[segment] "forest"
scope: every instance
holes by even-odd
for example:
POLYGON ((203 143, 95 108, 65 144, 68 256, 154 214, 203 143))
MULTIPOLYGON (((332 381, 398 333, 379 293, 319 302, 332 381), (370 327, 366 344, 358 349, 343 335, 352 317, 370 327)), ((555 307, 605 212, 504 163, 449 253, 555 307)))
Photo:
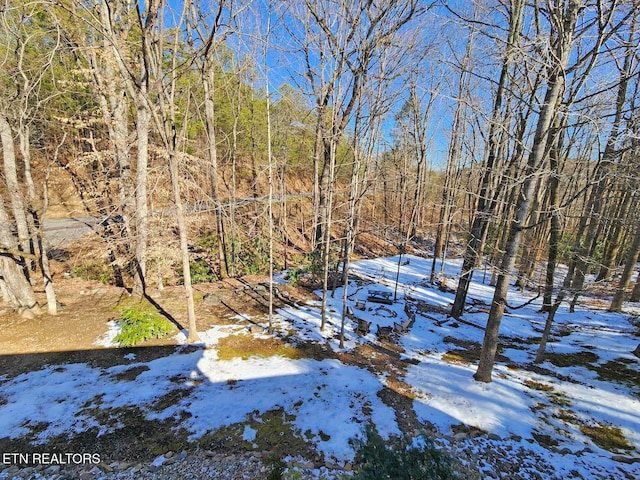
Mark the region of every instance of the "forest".
POLYGON ((497 0, 450 1, 400 0, 173 1, 161 0, 2 0, 0 7, 0 133, 3 167, 0 183, 0 286, 4 302, 26 317, 57 313, 57 301, 44 224, 49 217, 90 215, 100 220, 107 281, 141 295, 168 283, 184 285, 190 340, 196 340, 193 283, 297 268, 313 271, 323 292, 323 316, 332 282, 347 282, 350 261, 368 255, 399 254, 421 248, 433 259, 429 282, 446 286, 452 279, 456 295, 449 315, 461 318, 474 271, 489 274, 495 287, 475 380, 490 382, 509 285, 539 292, 547 318, 540 356, 561 302, 569 301, 572 309, 587 288, 615 279, 609 310, 620 311, 625 301, 640 302, 640 279, 634 277, 640 249, 640 34, 639 0, 497 0), (448 279, 435 261, 452 255, 464 258, 457 278, 448 279), (36 301, 35 288, 46 292, 46 307, 36 301))

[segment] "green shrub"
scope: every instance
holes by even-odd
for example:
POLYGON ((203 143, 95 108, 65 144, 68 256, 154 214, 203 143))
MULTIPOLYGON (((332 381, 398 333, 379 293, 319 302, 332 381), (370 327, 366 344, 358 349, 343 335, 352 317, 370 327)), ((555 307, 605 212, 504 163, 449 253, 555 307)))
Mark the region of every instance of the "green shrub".
MULTIPOLYGON (((305 276, 309 276, 312 283, 322 279, 323 269, 322 252, 319 250, 314 250, 301 259, 299 266, 290 270, 288 274, 288 278, 291 284, 295 286, 299 285, 301 278, 305 276)), ((335 259, 332 255, 330 258, 330 263, 335 259)))
POLYGON ((288 273, 288 279, 291 285, 295 286, 299 286, 300 278, 308 272, 308 269, 307 269, 303 267, 295 267, 297 268, 292 268, 288 273))
POLYGON ((104 284, 110 284, 113 280, 113 271, 106 265, 97 261, 88 261, 79 266, 74 267, 71 272, 71 276, 74 278, 81 278, 85 280, 97 280, 104 284))
POLYGON ((354 460, 356 474, 353 478, 359 480, 447 480, 455 478, 452 459, 449 455, 437 449, 431 439, 422 435, 417 438, 404 437, 389 444, 369 425, 366 430, 366 438, 353 440, 353 444, 357 448, 354 460))
MULTIPOLYGON (((269 242, 267 237, 258 236, 242 243, 238 242, 235 246, 236 256, 236 260, 238 263, 238 269, 243 271, 244 275, 265 274, 269 271, 269 242)), ((274 265, 276 269, 278 268, 274 265)))
POLYGON ((207 254, 212 255, 217 251, 217 247, 218 243, 216 237, 215 232, 211 230, 206 230, 202 229, 199 234, 195 242, 195 245, 205 251, 207 254))
POLYGON ((271 453, 266 461, 267 465, 270 466, 270 471, 266 478, 268 480, 283 480, 283 476, 287 465, 281 458, 274 453, 271 453))
MULTIPOLYGON (((215 282, 217 278, 216 274, 204 259, 197 259, 190 262, 190 267, 191 283, 194 284, 215 282)), ((177 272, 180 278, 178 282, 179 286, 184 284, 183 278, 184 274, 182 267, 178 267, 177 272)))
POLYGON ((123 309, 118 320, 120 331, 114 340, 121 346, 133 346, 143 341, 153 338, 159 338, 171 332, 174 328, 173 324, 159 314, 155 308, 149 306, 135 305, 123 309))
POLYGON ((210 283, 216 281, 217 277, 215 273, 211 268, 206 261, 202 259, 198 259, 190 263, 191 278, 192 284, 205 283, 210 283))

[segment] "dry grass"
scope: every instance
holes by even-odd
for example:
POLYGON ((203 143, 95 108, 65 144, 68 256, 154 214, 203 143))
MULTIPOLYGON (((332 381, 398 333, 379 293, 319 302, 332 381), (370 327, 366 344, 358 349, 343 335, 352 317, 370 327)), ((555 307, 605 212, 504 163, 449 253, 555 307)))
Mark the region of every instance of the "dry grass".
POLYGON ((240 358, 244 360, 256 356, 266 357, 279 356, 292 359, 299 359, 307 357, 305 352, 292 346, 287 344, 279 338, 257 338, 248 334, 241 334, 225 337, 219 340, 216 349, 219 359, 224 360, 231 360, 235 358, 240 358))
POLYGON ((539 382, 529 379, 528 379, 524 381, 524 385, 531 389, 540 391, 549 392, 554 391, 553 387, 547 384, 539 382))
POLYGON ((627 440, 619 427, 607 425, 597 425, 593 426, 585 425, 580 425, 580 431, 585 435, 589 437, 594 444, 603 449, 612 452, 617 452, 621 450, 634 450, 634 448, 627 440))

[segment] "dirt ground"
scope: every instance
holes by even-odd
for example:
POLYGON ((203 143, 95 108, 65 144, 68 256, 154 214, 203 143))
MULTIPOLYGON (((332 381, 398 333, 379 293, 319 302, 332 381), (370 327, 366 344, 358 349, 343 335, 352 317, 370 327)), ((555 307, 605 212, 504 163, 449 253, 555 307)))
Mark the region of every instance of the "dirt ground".
MULTIPOLYGON (((103 347, 96 342, 109 331, 108 321, 117 318, 119 308, 140 302, 151 303, 175 323, 185 329, 187 325, 186 303, 183 286, 166 287, 162 290, 150 289, 145 300, 130 294, 128 290, 103 284, 97 281, 74 278, 63 278, 56 282, 56 292, 59 308, 57 316, 46 313, 46 302, 43 291, 36 289, 36 295, 45 313, 33 319, 25 319, 7 307, 0 308, 0 325, 4 333, 0 336, 0 372, 14 375, 47 363, 78 361, 91 358, 93 363, 108 364, 110 356, 116 361, 122 357, 122 350, 103 347)), ((227 324, 242 324, 249 327, 250 323, 237 317, 241 313, 259 319, 268 312, 268 299, 264 282, 265 278, 255 276, 193 286, 198 330, 203 331, 214 325, 227 324), (214 301, 204 301, 208 294, 213 296, 214 301)), ((167 353, 162 347, 171 348, 176 345, 175 335, 169 335, 162 339, 149 340, 136 347, 136 353, 146 352, 154 358, 167 353)), ((281 287, 275 304, 281 306, 291 298, 302 299, 311 295, 306 291, 288 286, 281 287)))

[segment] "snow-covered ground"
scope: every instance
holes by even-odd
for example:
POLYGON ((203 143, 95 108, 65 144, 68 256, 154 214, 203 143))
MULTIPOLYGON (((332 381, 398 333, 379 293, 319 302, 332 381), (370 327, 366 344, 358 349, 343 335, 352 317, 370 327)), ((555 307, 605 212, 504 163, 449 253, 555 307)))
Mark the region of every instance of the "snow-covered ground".
MULTIPOLYGON (((520 478, 640 478, 640 392, 637 387, 601 380, 597 371, 584 365, 559 367, 547 361, 537 369, 525 368, 535 357, 537 345, 529 340, 539 337, 546 317, 538 313, 541 299, 519 309, 508 309, 501 326, 504 359, 497 362, 491 384, 474 382, 475 362, 453 361, 446 353, 460 348, 454 342, 482 342, 482 327, 488 315, 483 307, 491 303, 492 289, 478 282, 473 283, 468 297, 476 301, 459 323, 431 307, 448 307, 454 296, 427 284, 432 260, 403 255, 398 274, 398 257, 355 262, 351 272, 361 278, 350 283, 347 300, 357 317, 372 322, 371 332, 363 338, 355 334, 355 323, 347 320, 343 350, 350 351, 359 343, 377 344, 376 328, 407 320, 407 311, 416 312, 416 320, 409 332, 394 339, 404 349, 401 358, 406 361, 403 381, 411 387, 413 407, 419 420, 435 425, 443 435, 438 444, 475 450, 478 466, 500 479, 500 471, 489 459, 492 451, 512 452, 520 458, 520 478), (612 452, 597 447, 580 427, 616 426, 634 449, 612 452), (356 300, 366 300, 369 289, 388 291, 398 299, 391 305, 368 302, 364 311, 355 309, 356 300), (487 432, 480 437, 455 437, 452 428, 464 424, 487 432), (550 439, 545 446, 538 438, 550 439)), ((388 384, 388 372, 365 369, 336 360, 294 359, 277 356, 227 360, 218 359, 216 344, 224 336, 246 334, 246 322, 235 326, 220 326, 199 334, 207 348, 186 350, 142 364, 134 354, 123 355, 123 364, 105 369, 82 363, 49 366, 13 377, 0 375, 0 437, 25 435, 33 425, 39 425, 39 440, 64 432, 79 432, 98 426, 95 417, 89 414, 87 406, 104 409, 137 405, 152 419, 179 418, 181 412, 189 412, 183 423, 195 439, 222 426, 247 423, 258 414, 280 408, 295 417, 293 428, 336 464, 352 459, 353 451, 349 440, 362 434, 367 422, 372 422, 384 437, 401 434, 394 410, 377 395, 388 384), (149 407, 177 386, 190 390, 172 405, 160 411, 149 407), (135 367, 145 367, 133 382, 118 375, 135 367)), ((640 341, 628 316, 582 307, 571 315, 564 306, 558 313, 548 351, 558 354, 593 352, 593 367, 615 360, 637 372, 640 360, 631 353, 640 341)), ((320 332, 320 301, 279 310, 275 319, 276 331, 286 332, 288 342, 314 341, 338 352, 343 292, 339 287, 328 301, 327 326, 320 332)), ((442 274, 451 279, 459 272, 460 262, 448 261, 442 274)), ((514 289, 509 298, 509 305, 523 304, 531 298, 514 289)), ((247 424, 243 439, 251 441, 256 432, 247 424)), ((110 342, 114 335, 96 340, 104 345, 110 342)))

